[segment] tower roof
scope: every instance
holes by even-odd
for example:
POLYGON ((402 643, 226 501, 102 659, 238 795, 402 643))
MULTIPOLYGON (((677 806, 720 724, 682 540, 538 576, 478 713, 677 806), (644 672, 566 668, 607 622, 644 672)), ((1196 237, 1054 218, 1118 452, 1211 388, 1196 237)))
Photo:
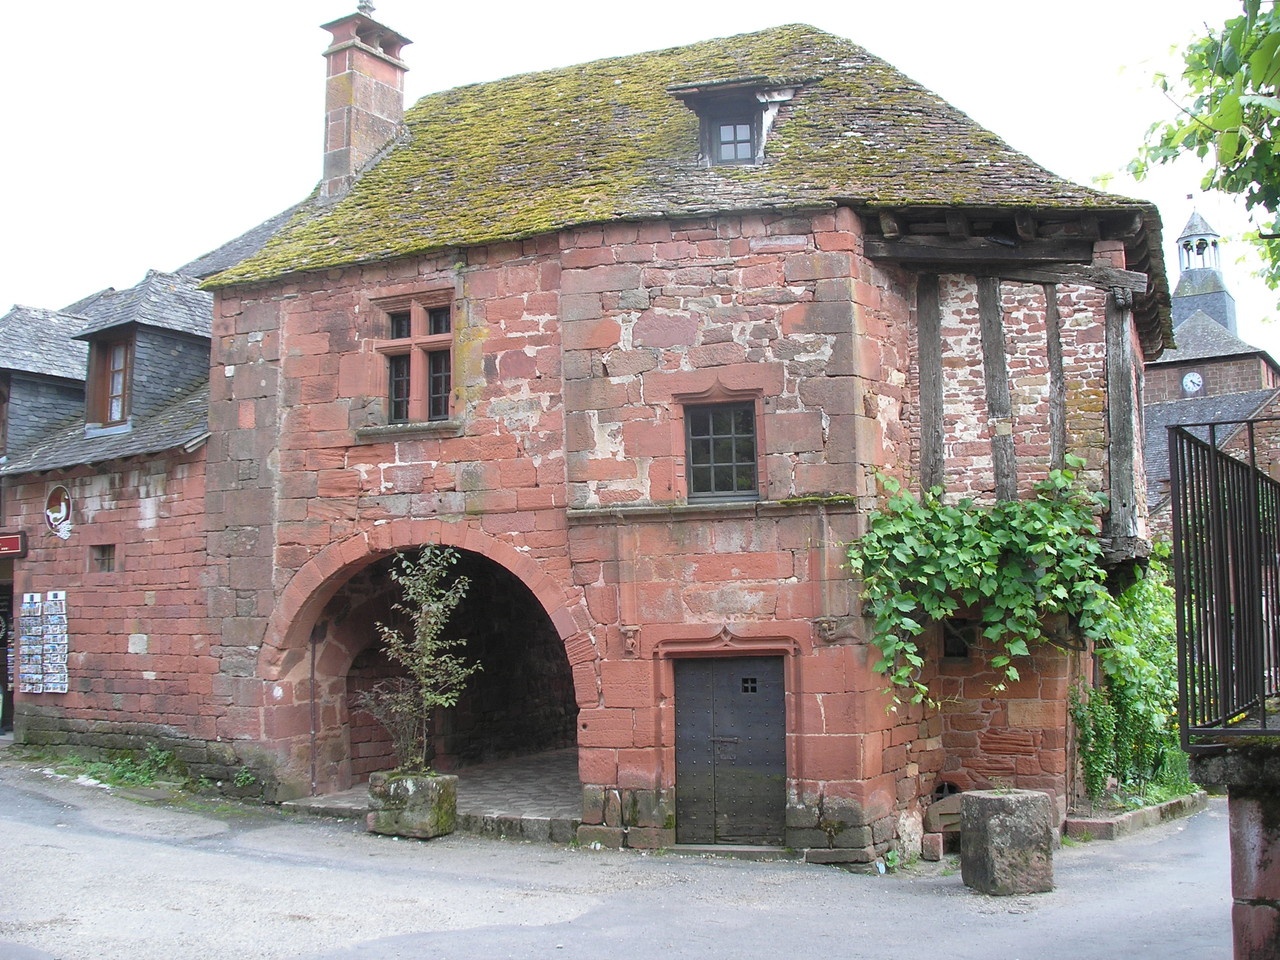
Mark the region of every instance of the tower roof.
POLYGON ((1187 223, 1178 238, 1179 241, 1186 239, 1205 236, 1220 237, 1219 233, 1211 227, 1198 211, 1193 211, 1187 223))

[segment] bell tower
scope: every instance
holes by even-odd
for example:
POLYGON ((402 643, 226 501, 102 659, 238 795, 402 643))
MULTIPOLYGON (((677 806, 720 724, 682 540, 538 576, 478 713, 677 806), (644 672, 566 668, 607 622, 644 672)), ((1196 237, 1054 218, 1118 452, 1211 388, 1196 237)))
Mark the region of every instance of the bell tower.
POLYGON ((1220 236, 1198 212, 1193 212, 1178 239, 1179 278, 1172 295, 1172 313, 1175 328, 1194 313, 1201 311, 1235 335, 1237 327, 1234 296, 1227 289, 1221 270, 1219 244, 1220 236))

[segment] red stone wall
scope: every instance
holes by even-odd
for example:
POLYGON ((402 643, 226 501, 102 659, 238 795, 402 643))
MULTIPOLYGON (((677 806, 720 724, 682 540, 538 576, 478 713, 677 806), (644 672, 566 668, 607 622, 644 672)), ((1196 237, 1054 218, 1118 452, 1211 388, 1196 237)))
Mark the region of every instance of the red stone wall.
MULTIPOLYGON (((585 817, 611 842, 662 843, 674 767, 673 659, 751 653, 788 658, 789 837, 806 846, 822 841, 867 860, 908 828, 944 765, 970 770, 964 743, 948 750, 946 718, 915 708, 886 713, 842 555, 874 500, 873 469, 910 477, 917 437, 911 277, 862 258, 860 224, 848 209, 802 216, 751 216, 604 226, 493 247, 306 276, 284 285, 223 292, 216 326, 209 481, 214 571, 210 605, 223 620, 224 737, 267 740, 276 749, 286 789, 302 789, 313 737, 327 759, 344 756, 343 709, 351 647, 316 633, 320 729, 311 731, 308 646, 324 605, 354 573, 394 548, 450 542, 500 562, 529 586, 559 631, 574 678, 585 817), (407 428, 381 426, 386 394, 381 302, 438 297, 454 306, 453 417, 446 423, 407 428), (689 505, 684 459, 684 404, 743 398, 757 405, 760 502, 689 505)), ((974 280, 957 275, 942 283, 948 479, 954 492, 985 495, 993 489, 974 280)), ((1100 486, 1105 470, 1105 346, 1102 291, 1063 288, 1059 293, 1072 451, 1087 457, 1087 482, 1100 486)), ((1021 489, 1047 470, 1047 383, 1043 293, 1040 285, 1002 285, 1021 489)), ((1019 730, 1051 752, 1045 712, 984 707, 985 696, 966 687, 965 698, 994 730, 1019 730)), ((1017 786, 1052 781, 1058 791, 1063 773, 1012 766, 1017 786)))
POLYGON ((197 453, 158 458, 94 472, 86 468, 36 477, 7 478, 4 486, 6 529, 27 531, 29 553, 14 563, 14 594, 67 590, 69 649, 68 694, 18 694, 20 735, 25 742, 71 744, 89 753, 106 747, 138 749, 152 738, 177 751, 194 773, 221 778, 251 758, 206 748, 216 737, 218 651, 221 641, 216 623, 209 619, 205 595, 204 455, 197 453), (69 489, 73 505, 71 535, 63 541, 44 522, 45 497, 57 483, 69 489), (94 572, 90 562, 91 545, 115 545, 115 572, 94 572))
POLYGON ((1053 796, 1060 819, 1065 817, 1068 803, 1073 799, 1075 756, 1068 718, 1069 688, 1081 672, 1082 658, 1046 644, 1039 647, 1027 661, 1017 664, 1022 679, 996 691, 1000 677, 987 666, 987 655, 974 650, 969 660, 939 658, 934 688, 940 703, 941 737, 946 759, 939 778, 957 785, 961 790, 1011 788, 1042 790, 1053 796))

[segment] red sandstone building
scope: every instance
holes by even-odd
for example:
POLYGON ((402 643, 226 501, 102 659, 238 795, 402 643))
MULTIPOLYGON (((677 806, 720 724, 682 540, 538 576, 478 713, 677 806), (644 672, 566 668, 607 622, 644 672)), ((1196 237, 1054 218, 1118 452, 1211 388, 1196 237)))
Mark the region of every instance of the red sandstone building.
POLYGON ((1082 656, 1046 647, 998 697, 982 654, 930 657, 929 676, 944 705, 888 711, 843 555, 877 500, 876 472, 981 498, 1016 498, 1069 453, 1085 458, 1085 481, 1111 498, 1100 532, 1117 563, 1142 551, 1146 534, 1139 418, 1142 365, 1168 345, 1168 298, 1154 209, 1058 179, 857 45, 801 25, 441 92, 401 114, 402 37, 359 13, 330 24, 328 146, 322 188, 301 206, 172 276, 169 293, 188 307, 203 297, 212 324, 200 330, 139 294, 116 306, 72 305, 90 354, 80 419, 11 453, 3 470, 6 529, 26 533, 27 555, 12 562, 14 598, 65 592, 65 626, 34 607, 29 623, 66 641, 16 695, 19 740, 103 748, 161 740, 198 773, 225 779, 248 767, 271 800, 344 789, 390 763, 385 735, 351 706, 352 691, 388 670, 371 624, 389 613, 388 558, 430 542, 456 546, 474 586, 458 623, 484 667, 435 744, 440 766, 576 746, 584 800, 581 838, 638 847, 688 842, 786 843, 819 860, 869 861, 891 845, 919 847, 923 811, 941 784, 1043 788, 1064 808, 1075 787, 1066 698, 1082 656), (137 371, 180 348, 208 380, 161 375, 167 397, 151 398, 137 371))

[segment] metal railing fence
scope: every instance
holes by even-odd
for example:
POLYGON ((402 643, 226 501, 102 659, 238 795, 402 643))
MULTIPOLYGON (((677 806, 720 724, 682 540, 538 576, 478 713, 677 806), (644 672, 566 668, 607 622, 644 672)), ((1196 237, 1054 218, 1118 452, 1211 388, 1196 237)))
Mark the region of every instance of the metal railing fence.
POLYGON ((1275 701, 1280 677, 1280 484, 1257 467, 1258 429, 1278 422, 1271 419, 1184 425, 1169 427, 1169 454, 1173 524, 1173 564, 1177 606, 1181 736, 1184 749, 1195 752, 1223 739, 1242 736, 1280 736, 1280 718, 1275 701))

